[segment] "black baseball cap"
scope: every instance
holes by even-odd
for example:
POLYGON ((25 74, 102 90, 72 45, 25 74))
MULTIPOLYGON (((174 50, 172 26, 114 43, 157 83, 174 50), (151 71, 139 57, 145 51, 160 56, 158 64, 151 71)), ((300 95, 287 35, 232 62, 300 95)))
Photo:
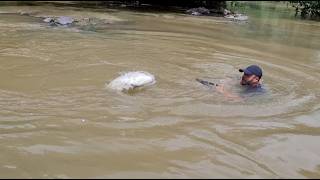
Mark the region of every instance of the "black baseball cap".
POLYGON ((259 77, 260 79, 262 76, 262 70, 259 66, 255 65, 251 65, 246 68, 244 69, 239 69, 239 72, 245 72, 243 73, 247 75, 251 75, 253 74, 259 77))

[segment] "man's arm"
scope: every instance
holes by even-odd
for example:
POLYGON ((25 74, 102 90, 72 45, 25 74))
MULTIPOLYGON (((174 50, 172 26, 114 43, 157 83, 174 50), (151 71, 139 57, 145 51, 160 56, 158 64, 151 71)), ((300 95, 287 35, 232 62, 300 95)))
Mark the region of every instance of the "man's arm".
POLYGON ((224 86, 224 84, 218 84, 220 85, 216 86, 216 90, 222 94, 227 98, 229 98, 233 100, 242 101, 243 101, 243 98, 237 95, 233 94, 225 89, 224 86))

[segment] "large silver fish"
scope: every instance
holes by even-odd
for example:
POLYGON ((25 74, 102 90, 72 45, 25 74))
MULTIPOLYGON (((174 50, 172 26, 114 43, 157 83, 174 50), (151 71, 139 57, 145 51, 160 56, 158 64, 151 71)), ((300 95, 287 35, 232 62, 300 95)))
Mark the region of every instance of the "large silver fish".
POLYGON ((107 85, 108 88, 120 91, 126 91, 134 89, 138 87, 141 87, 151 85, 155 83, 156 81, 154 75, 151 74, 147 72, 141 71, 135 71, 133 72, 129 72, 125 73, 113 80, 108 84, 107 85))

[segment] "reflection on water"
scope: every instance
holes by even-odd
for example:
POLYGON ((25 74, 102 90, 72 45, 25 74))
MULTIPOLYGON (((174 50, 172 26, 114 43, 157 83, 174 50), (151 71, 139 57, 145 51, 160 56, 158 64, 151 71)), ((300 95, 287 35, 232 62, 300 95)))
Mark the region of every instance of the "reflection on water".
POLYGON ((219 18, 205 17, 194 17, 176 14, 131 12, 125 11, 95 11, 88 9, 67 8, 14 6, 7 7, 3 6, 0 10, 0 70, 0 141, 2 146, 0 171, 1 177, 46 178, 66 178, 157 177, 161 178, 206 177, 282 178, 289 177, 305 178, 320 177, 319 130, 319 67, 320 27, 318 22, 296 20, 288 18, 266 18, 249 12, 250 18, 248 23, 236 23, 219 18), (242 91, 239 85, 240 75, 238 69, 250 64, 258 64, 264 69, 263 83, 268 91, 265 95, 249 97, 243 102, 234 102, 224 98, 213 89, 200 84, 195 79, 201 77, 216 83, 230 79, 230 89, 236 92, 242 91), (105 85, 121 73, 131 71, 147 71, 156 76, 157 83, 138 93, 130 94, 106 90, 105 85), (75 27, 68 28, 47 26, 39 17, 46 14, 73 15, 81 18, 92 17, 108 20, 113 23, 95 27, 94 32, 87 28, 75 27), (36 17, 11 14, 20 11, 34 12, 36 17))

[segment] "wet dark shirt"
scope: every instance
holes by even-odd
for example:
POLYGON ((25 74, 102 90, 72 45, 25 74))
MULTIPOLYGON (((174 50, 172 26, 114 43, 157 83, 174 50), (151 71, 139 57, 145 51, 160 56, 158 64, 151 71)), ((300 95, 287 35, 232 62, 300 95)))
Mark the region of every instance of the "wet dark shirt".
POLYGON ((261 94, 266 93, 266 89, 260 84, 259 85, 255 87, 247 86, 243 88, 245 89, 241 92, 246 94, 250 93, 250 94, 252 93, 257 94, 261 94))

